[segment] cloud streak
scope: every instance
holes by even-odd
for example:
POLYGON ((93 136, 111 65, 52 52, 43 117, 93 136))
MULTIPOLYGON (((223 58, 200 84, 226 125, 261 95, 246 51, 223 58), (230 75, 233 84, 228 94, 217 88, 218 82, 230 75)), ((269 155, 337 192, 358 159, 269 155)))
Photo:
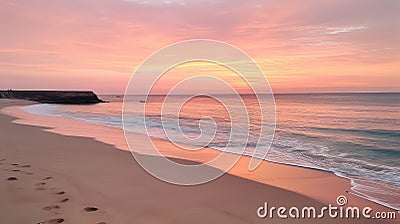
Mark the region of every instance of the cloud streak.
POLYGON ((369 28, 365 26, 352 26, 350 27, 345 27, 331 28, 327 28, 329 31, 327 33, 332 35, 336 34, 345 33, 354 32, 367 29, 369 28))

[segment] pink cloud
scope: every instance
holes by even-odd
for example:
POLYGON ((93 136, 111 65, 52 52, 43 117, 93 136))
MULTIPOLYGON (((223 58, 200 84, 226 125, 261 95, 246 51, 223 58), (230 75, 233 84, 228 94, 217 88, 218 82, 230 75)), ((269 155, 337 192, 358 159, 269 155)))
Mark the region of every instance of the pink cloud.
MULTIPOLYGON (((52 86, 59 88, 76 88, 91 89, 96 88, 100 93, 122 93, 127 80, 142 60, 159 48, 177 41, 194 38, 206 38, 224 41, 235 45, 244 50, 260 62, 265 73, 269 74, 270 82, 281 90, 288 91, 295 85, 303 85, 303 89, 316 87, 304 78, 299 78, 296 74, 308 74, 316 80, 337 77, 349 76, 358 89, 360 82, 367 89, 374 85, 383 91, 389 86, 393 86, 393 79, 387 83, 374 81, 379 78, 392 77, 398 70, 399 56, 400 20, 396 10, 400 6, 398 1, 326 1, 322 2, 310 1, 275 1, 213 0, 194 1, 176 0, 149 2, 142 0, 117 1, 99 0, 82 0, 60 1, 45 0, 31 1, 10 1, 2 0, 0 4, 0 27, 2 34, 0 41, 0 74, 2 78, 0 88, 30 88, 30 85, 45 88, 43 79, 49 79, 52 86), (362 82, 357 69, 363 66, 368 70, 366 82, 362 82), (71 77, 85 82, 71 81, 71 77), (28 76, 32 82, 26 82, 28 76)), ((327 92, 340 87, 327 85, 327 92)), ((351 82, 345 89, 351 91, 351 82)))

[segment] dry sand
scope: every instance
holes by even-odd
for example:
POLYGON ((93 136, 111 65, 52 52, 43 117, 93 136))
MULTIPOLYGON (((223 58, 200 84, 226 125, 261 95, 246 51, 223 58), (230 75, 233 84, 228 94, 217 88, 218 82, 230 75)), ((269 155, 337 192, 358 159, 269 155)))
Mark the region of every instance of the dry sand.
MULTIPOLYGON (((268 223, 380 223, 376 220, 349 220, 325 218, 321 220, 294 219, 259 219, 256 214, 257 208, 267 201, 270 206, 314 206, 318 208, 330 203, 336 206, 336 197, 343 194, 348 198, 350 206, 370 206, 376 211, 389 211, 391 210, 347 193, 351 187, 349 181, 327 172, 265 162, 254 172, 247 172, 248 157, 242 157, 234 168, 217 180, 198 186, 179 186, 162 182, 148 174, 137 164, 128 151, 117 149, 126 147, 123 142, 123 134, 120 130, 92 125, 82 124, 78 121, 47 117, 28 115, 17 110, 15 106, 28 105, 32 102, 11 100, 0 100, 0 108, 3 112, 0 116, 0 223, 14 224, 34 223, 118 223, 268 223), (19 120, 4 113, 13 114, 24 120, 19 120), (16 123, 28 123, 47 127, 41 127, 16 123), (122 137, 110 139, 106 136, 118 136, 118 132, 122 137), (82 127, 80 134, 75 127, 82 127), (97 130, 91 132, 85 128, 97 130), (79 135, 92 137, 68 136, 79 135)), ((189 158, 193 155, 175 152, 171 143, 156 139, 159 149, 176 158, 189 158)), ((200 155, 192 158, 196 161, 201 162, 215 156, 216 151, 209 149, 205 149, 200 155)), ((137 135, 138 142, 144 137, 137 135)))

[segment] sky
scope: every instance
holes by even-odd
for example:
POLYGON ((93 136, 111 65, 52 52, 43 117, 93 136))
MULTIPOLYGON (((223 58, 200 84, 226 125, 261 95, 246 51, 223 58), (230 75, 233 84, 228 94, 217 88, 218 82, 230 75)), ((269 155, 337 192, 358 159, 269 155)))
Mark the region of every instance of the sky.
MULTIPOLYGON (((259 65, 267 77, 274 92, 279 93, 318 92, 400 92, 400 1, 394 0, 370 1, 366 0, 308 1, 265 0, 261 1, 237 0, 64 0, 57 1, 51 0, 20 1, 16 0, 0 0, 0 89, 59 89, 92 90, 100 94, 120 94, 124 92, 129 80, 142 61, 159 49, 175 42, 197 38, 218 40, 234 45, 250 55, 259 65)), ((174 71, 169 77, 165 75, 164 80, 180 80, 174 71)))

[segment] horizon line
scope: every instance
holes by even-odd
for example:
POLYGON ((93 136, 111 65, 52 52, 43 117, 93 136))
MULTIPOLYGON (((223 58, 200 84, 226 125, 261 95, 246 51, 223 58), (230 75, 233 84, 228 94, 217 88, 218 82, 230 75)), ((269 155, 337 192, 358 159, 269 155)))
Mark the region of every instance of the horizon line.
MULTIPOLYGON (((359 91, 351 92, 345 91, 347 92, 272 92, 272 95, 294 95, 298 94, 299 95, 304 94, 302 95, 313 94, 400 94, 400 91, 386 91, 388 92, 382 91, 359 91)), ((91 91, 99 95, 125 95, 125 93, 98 93, 92 89, 52 89, 48 88, 50 89, 0 89, 0 91, 55 91, 80 91, 78 92, 87 91, 91 91)), ((149 96, 165 96, 169 94, 161 93, 156 93, 154 94, 149 94, 149 96)), ((169 95, 183 96, 188 95, 192 95, 189 93, 182 93, 180 94, 171 94, 169 95)), ((233 94, 221 93, 211 93, 214 95, 231 95, 233 94)), ((129 94, 127 95, 134 96, 143 96, 147 94, 129 94)), ((239 93, 239 95, 253 95, 255 94, 249 93, 239 93)), ((269 95, 269 93, 261 93, 263 94, 258 94, 261 95, 269 95)))
MULTIPOLYGON (((266 93, 258 94, 259 95, 302 95, 321 94, 400 94, 400 90, 399 92, 394 92, 390 91, 392 92, 301 92, 281 93, 274 93, 270 94, 266 93)), ((112 95, 116 95, 121 96, 125 95, 124 93, 120 94, 110 93, 106 94, 98 94, 103 96, 112 95)), ((171 94, 169 95, 176 96, 181 96, 192 95, 189 93, 183 93, 181 94, 171 94)), ((159 93, 161 94, 149 94, 149 96, 165 96, 169 94, 163 94, 159 93)), ((147 94, 127 94, 130 96, 144 96, 147 94)), ((212 95, 231 95, 233 94, 219 93, 215 93, 212 95)), ((256 94, 246 93, 239 93, 239 95, 254 95, 256 94)), ((198 94, 201 95, 206 95, 204 94, 198 94)))

